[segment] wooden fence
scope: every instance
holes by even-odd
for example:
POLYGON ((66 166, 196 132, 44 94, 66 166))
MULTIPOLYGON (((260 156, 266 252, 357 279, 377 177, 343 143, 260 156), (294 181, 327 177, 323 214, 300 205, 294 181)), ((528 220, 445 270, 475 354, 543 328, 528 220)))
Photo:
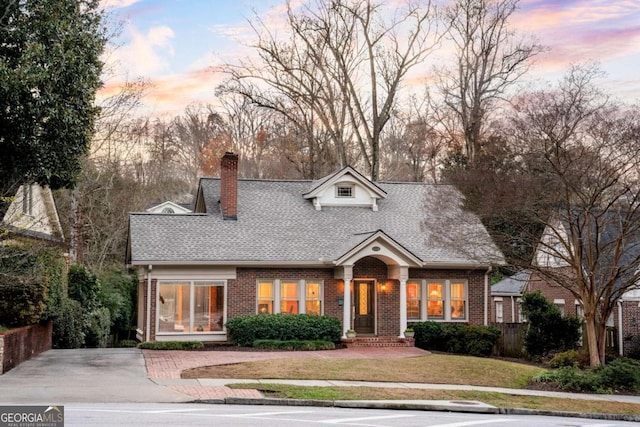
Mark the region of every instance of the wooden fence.
MULTIPOLYGON (((527 325, 526 323, 500 323, 492 325, 501 330, 501 335, 494 349, 494 355, 505 357, 521 357, 525 354, 524 341, 527 325)), ((606 346, 607 350, 613 352, 617 350, 616 329, 612 327, 607 327, 607 331, 605 336, 606 340, 606 346)), ((580 342, 579 345, 586 344, 586 331, 583 326, 582 336, 584 342, 580 342)))

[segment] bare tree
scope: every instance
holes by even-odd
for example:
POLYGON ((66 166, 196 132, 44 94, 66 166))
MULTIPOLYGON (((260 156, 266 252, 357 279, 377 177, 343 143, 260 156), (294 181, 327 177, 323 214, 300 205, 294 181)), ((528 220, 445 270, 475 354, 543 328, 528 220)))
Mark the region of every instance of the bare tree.
MULTIPOLYGON (((227 70, 231 76, 227 89, 246 96, 257 104, 286 114, 294 109, 305 112, 308 124, 320 123, 332 141, 341 165, 349 164, 349 148, 353 139, 359 148, 358 153, 372 178, 377 181, 380 171, 380 144, 382 132, 390 117, 402 80, 412 68, 423 61, 439 41, 434 7, 429 0, 421 4, 410 4, 396 11, 392 19, 385 19, 384 7, 367 0, 339 0, 331 2, 319 1, 297 12, 288 4, 287 23, 289 40, 285 41, 262 24, 255 28, 259 40, 255 46, 261 60, 257 63, 246 62, 238 66, 228 66, 227 70)), ((306 130, 310 136, 317 134, 306 130)))
POLYGON ((520 0, 455 0, 454 4, 446 11, 447 18, 451 23, 450 38, 456 48, 456 62, 454 67, 441 75, 440 83, 445 105, 453 114, 456 119, 454 128, 449 133, 456 134, 464 142, 465 154, 471 163, 476 162, 483 143, 483 133, 488 118, 496 107, 496 103, 515 82, 526 73, 531 59, 542 51, 542 47, 536 43, 519 38, 508 26, 509 19, 516 10, 520 0))
POLYGON ((528 260, 516 259, 511 261, 532 268, 541 276, 569 290, 583 306, 591 366, 604 363, 606 322, 623 294, 636 286, 640 277, 640 246, 640 185, 638 172, 640 165, 640 117, 636 110, 626 109, 611 102, 593 86, 593 79, 599 75, 598 69, 591 66, 573 67, 556 90, 542 91, 525 96, 516 105, 513 132, 519 145, 527 148, 523 156, 534 160, 538 173, 545 176, 551 190, 545 196, 547 209, 537 209, 538 219, 545 227, 545 231, 538 243, 536 258, 530 267, 528 260))

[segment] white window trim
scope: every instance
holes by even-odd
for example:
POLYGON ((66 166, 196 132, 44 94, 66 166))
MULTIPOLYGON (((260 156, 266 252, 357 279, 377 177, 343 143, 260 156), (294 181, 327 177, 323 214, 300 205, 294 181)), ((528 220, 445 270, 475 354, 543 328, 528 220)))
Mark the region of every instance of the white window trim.
POLYGON ((497 299, 498 298, 494 299, 495 305, 495 319, 496 323, 504 323, 504 305, 502 299, 503 298, 497 299), (497 316, 499 312, 500 316, 497 316), (498 307, 500 308, 498 311, 498 307))
MULTIPOLYGON (((408 282, 422 282, 420 308, 421 316, 420 321, 429 321, 455 323, 456 322, 465 323, 469 321, 469 285, 468 280, 464 279, 463 280, 441 279, 436 280, 424 279, 413 279, 409 278, 408 282), (443 285, 443 302, 444 306, 443 317, 430 318, 427 311, 429 298, 428 293, 428 283, 438 283, 443 285), (465 318, 451 318, 451 301, 450 288, 453 283, 459 283, 464 285, 465 318)), ((413 321, 418 319, 409 319, 413 321)))
MULTIPOLYGON (((320 283, 319 298, 321 309, 320 315, 324 315, 325 306, 324 301, 324 280, 320 279, 316 280, 312 279, 302 279, 298 280, 288 279, 257 279, 255 284, 257 292, 259 282, 271 282, 273 285, 273 299, 272 304, 273 310, 273 314, 277 314, 281 313, 281 305, 282 301, 281 294, 281 284, 284 282, 288 283, 297 282, 298 300, 298 314, 306 314, 306 282, 320 283)), ((256 291, 256 313, 258 313, 258 306, 259 296, 256 291)))
POLYGON ((201 279, 191 279, 187 280, 179 279, 167 279, 157 280, 156 286, 155 336, 180 336, 191 335, 195 336, 214 335, 222 335, 226 334, 226 329, 225 325, 227 317, 227 280, 221 279, 210 279, 205 278, 201 279), (189 312, 189 330, 193 329, 193 325, 195 310, 195 287, 197 282, 215 284, 211 286, 222 286, 224 295, 223 310, 223 323, 221 331, 191 332, 160 332, 160 308, 161 304, 160 299, 160 286, 170 284, 189 284, 190 303, 189 312))

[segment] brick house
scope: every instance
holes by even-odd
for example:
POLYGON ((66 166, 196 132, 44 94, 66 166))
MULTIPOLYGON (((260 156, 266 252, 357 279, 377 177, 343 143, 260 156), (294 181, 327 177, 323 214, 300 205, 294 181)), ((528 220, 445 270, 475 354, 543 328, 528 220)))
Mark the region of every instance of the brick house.
MULTIPOLYGON (((531 292, 540 291, 547 299, 555 304, 563 315, 581 317, 583 313, 581 302, 567 289, 531 270, 524 270, 511 277, 493 285, 491 293, 494 316, 492 322, 500 323, 498 312, 502 307, 517 311, 510 304, 519 299, 524 292, 531 292), (508 297, 503 299, 503 295, 508 297)), ((606 338, 607 347, 616 347, 620 355, 626 355, 640 350, 640 287, 626 291, 620 298, 611 316, 607 321, 607 327, 611 327, 606 338)), ((573 274, 567 263, 562 259, 565 254, 564 243, 558 245, 557 242, 566 242, 570 239, 562 233, 563 227, 558 224, 552 226, 545 229, 541 238, 542 243, 535 252, 533 261, 535 266, 555 269, 559 273, 570 278, 573 274)), ((627 263, 634 270, 633 261, 637 258, 640 247, 634 244, 630 244, 626 254, 619 259, 621 264, 627 263)), ((612 233, 615 228, 607 224, 606 233, 612 233)), ((513 322, 517 323, 523 320, 521 316, 517 316, 513 322)), ((601 250, 606 251, 606 241, 603 242, 601 250)), ((503 320, 507 318, 508 312, 504 311, 503 320)), ((599 274, 598 270, 593 274, 599 274)))
POLYGON ((175 340, 226 341, 225 321, 237 316, 260 313, 303 313, 329 315, 341 320, 344 333, 353 327, 360 336, 403 338, 408 322, 423 320, 487 324, 490 317, 488 280, 492 264, 502 262, 502 256, 476 216, 462 210, 461 194, 452 186, 415 183, 373 183, 350 166, 317 181, 294 181, 237 179, 238 156, 228 152, 222 159, 221 178, 201 178, 196 196, 194 213, 184 214, 130 213, 127 262, 139 271, 138 340, 175 340))

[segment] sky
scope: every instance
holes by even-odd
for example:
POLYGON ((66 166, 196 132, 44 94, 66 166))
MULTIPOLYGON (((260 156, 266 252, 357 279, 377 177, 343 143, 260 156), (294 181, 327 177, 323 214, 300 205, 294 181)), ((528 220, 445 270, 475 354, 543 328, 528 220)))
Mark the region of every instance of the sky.
MULTIPOLYGON (((215 68, 253 54, 248 46, 253 39, 250 22, 256 23, 256 16, 276 32, 281 26, 285 0, 103 0, 111 23, 121 29, 114 41, 116 46, 104 55, 110 71, 105 74, 105 85, 98 95, 100 99, 116 93, 125 81, 144 77, 150 84, 144 100, 148 115, 163 116, 180 114, 191 103, 216 104, 214 90, 226 77, 215 68)), ((559 79, 572 63, 596 61, 606 74, 598 83, 608 93, 629 103, 640 102, 640 0, 521 0, 519 10, 512 16, 511 25, 519 34, 533 37, 549 49, 533 63, 524 84, 541 86, 559 79)), ((407 84, 424 85, 422 74, 426 76, 439 60, 437 54, 428 58, 407 84)), ((293 0, 295 7, 309 0, 293 0)))

